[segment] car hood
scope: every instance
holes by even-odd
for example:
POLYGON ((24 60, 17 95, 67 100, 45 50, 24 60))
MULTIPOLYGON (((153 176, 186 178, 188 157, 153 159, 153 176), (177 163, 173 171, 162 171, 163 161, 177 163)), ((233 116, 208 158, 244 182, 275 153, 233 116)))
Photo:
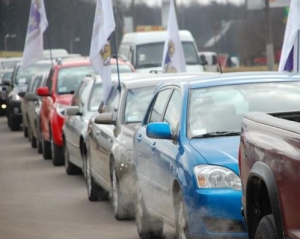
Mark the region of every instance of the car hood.
MULTIPOLYGON (((192 73, 203 72, 204 70, 204 69, 202 65, 186 65, 187 71, 188 72, 192 73)), ((154 71, 155 73, 155 71, 159 72, 157 73, 162 72, 162 68, 160 67, 150 67, 148 68, 142 68, 136 69, 136 72, 145 73, 149 73, 150 71, 154 71)))
POLYGON ((190 139, 190 145, 200 154, 204 157, 208 164, 214 165, 218 165, 223 166, 229 168, 239 175, 238 164, 238 153, 240 138, 239 136, 232 136, 228 137, 224 137, 210 138, 202 139, 204 138, 194 139, 190 139))
POLYGON ((62 104, 66 105, 70 105, 73 95, 71 94, 64 94, 62 95, 58 95, 57 98, 56 102, 62 104))

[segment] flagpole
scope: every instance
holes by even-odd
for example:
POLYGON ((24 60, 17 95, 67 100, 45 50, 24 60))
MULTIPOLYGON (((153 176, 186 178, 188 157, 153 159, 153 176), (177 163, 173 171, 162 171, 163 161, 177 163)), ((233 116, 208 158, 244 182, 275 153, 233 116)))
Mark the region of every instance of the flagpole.
POLYGON ((113 42, 115 51, 116 61, 117 70, 118 78, 118 90, 121 91, 121 85, 120 76, 119 67, 118 60, 117 49, 115 31, 113 33, 113 42))
POLYGON ((51 62, 52 67, 53 65, 53 60, 51 46, 49 34, 47 29, 46 31, 46 35, 49 47, 50 56, 51 62))

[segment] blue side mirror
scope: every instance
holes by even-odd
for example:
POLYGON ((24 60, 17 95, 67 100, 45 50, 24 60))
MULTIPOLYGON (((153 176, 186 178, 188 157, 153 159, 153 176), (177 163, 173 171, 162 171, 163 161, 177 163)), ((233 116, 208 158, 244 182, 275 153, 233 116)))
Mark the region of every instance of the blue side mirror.
POLYGON ((160 139, 172 139, 172 135, 170 126, 168 123, 164 122, 156 122, 154 123, 149 123, 146 128, 146 133, 149 138, 160 139))

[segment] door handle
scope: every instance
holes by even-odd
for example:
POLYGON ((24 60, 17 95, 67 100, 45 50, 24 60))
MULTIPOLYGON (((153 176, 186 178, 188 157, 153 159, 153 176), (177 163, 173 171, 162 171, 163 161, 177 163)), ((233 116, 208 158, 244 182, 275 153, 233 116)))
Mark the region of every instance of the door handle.
POLYGON ((152 151, 154 151, 156 148, 156 142, 154 142, 151 146, 152 151))
POLYGON ((142 134, 139 134, 137 137, 137 141, 140 142, 142 137, 142 134))

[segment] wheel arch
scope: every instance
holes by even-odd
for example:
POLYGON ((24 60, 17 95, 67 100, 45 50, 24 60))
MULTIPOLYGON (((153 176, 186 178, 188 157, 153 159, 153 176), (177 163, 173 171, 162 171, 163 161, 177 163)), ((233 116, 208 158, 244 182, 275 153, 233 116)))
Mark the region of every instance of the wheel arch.
POLYGON ((277 234, 279 239, 284 239, 283 219, 282 218, 279 200, 274 174, 269 166, 261 162, 256 162, 253 166, 251 171, 248 177, 246 189, 246 219, 248 226, 248 231, 250 239, 255 237, 255 233, 260 220, 267 214, 273 214, 274 216, 277 234))

